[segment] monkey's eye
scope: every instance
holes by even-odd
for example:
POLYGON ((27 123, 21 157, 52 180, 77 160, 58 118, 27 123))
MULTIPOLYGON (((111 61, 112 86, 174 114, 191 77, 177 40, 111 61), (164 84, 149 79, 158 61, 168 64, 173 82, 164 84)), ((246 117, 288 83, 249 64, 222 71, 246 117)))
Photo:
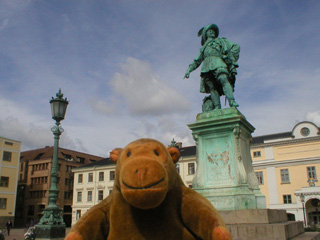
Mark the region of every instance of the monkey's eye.
POLYGON ((159 156, 159 152, 156 150, 154 150, 154 153, 158 156, 159 156))
POLYGON ((127 157, 130 157, 131 155, 131 151, 127 152, 127 157))

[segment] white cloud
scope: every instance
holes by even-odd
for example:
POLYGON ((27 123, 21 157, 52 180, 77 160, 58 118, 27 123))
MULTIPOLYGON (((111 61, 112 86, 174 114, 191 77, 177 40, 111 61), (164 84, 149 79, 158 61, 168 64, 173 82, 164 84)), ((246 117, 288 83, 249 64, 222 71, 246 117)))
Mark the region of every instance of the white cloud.
POLYGON ((105 102, 104 101, 91 98, 92 99, 88 99, 88 103, 91 107, 94 110, 99 113, 106 115, 110 115, 114 113, 114 109, 113 107, 109 105, 105 102))
POLYGON ((178 112, 184 112, 189 110, 187 99, 176 91, 170 88, 162 81, 159 78, 152 69, 150 64, 128 56, 126 63, 121 64, 122 73, 116 73, 112 79, 111 84, 115 91, 126 103, 130 112, 135 115, 159 115, 178 112))
POLYGON ((310 121, 314 123, 319 126, 320 126, 320 109, 318 110, 313 112, 309 112, 308 110, 306 117, 306 120, 310 121))
MULTIPOLYGON (((0 120, 0 132, 2 136, 16 140, 21 141, 22 145, 22 151, 33 149, 41 148, 47 146, 53 146, 54 141, 52 132, 51 132, 49 126, 48 128, 36 126, 31 123, 21 123, 17 118, 9 117, 4 120, 0 120)), ((67 131, 61 135, 60 146, 62 147, 80 151, 88 151, 83 145, 82 141, 78 139, 74 140, 69 137, 67 131)))

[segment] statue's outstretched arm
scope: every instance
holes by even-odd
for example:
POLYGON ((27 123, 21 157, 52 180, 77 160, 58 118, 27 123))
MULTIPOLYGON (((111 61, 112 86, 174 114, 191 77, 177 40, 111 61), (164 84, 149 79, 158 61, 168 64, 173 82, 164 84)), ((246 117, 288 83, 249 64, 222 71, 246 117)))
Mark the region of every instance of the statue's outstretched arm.
POLYGON ((202 53, 200 52, 196 59, 190 64, 185 74, 184 78, 189 78, 191 72, 198 68, 201 64, 203 60, 202 55, 202 53))

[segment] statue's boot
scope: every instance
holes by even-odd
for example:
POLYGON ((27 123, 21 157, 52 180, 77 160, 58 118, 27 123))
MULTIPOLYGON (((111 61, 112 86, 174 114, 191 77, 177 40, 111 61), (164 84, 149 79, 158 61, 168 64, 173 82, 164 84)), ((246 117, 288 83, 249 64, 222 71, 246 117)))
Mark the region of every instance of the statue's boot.
POLYGON ((223 90, 224 93, 229 102, 229 106, 232 107, 239 107, 239 104, 234 100, 233 89, 230 83, 226 74, 220 74, 218 78, 222 86, 223 90))
POLYGON ((239 107, 239 104, 233 99, 229 99, 229 106, 232 107, 239 107))

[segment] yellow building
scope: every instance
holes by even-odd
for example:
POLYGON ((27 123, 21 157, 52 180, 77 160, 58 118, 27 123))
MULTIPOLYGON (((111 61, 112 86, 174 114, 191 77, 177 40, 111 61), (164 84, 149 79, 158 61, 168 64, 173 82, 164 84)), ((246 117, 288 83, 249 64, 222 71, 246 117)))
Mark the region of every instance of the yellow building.
POLYGON ((314 124, 310 122, 300 122, 293 127, 292 131, 288 132, 262 136, 253 138, 250 146, 253 162, 253 166, 259 181, 261 191, 266 197, 267 203, 267 207, 271 209, 284 209, 288 212, 289 219, 305 221, 306 226, 319 225, 320 211, 320 186, 317 177, 317 172, 320 168, 320 143, 319 128, 314 124))
POLYGON ((19 166, 20 152, 21 142, 3 137, 0 136, 0 226, 5 226, 5 223, 10 219, 14 221, 15 212, 15 208, 17 189, 18 176, 19 166))

